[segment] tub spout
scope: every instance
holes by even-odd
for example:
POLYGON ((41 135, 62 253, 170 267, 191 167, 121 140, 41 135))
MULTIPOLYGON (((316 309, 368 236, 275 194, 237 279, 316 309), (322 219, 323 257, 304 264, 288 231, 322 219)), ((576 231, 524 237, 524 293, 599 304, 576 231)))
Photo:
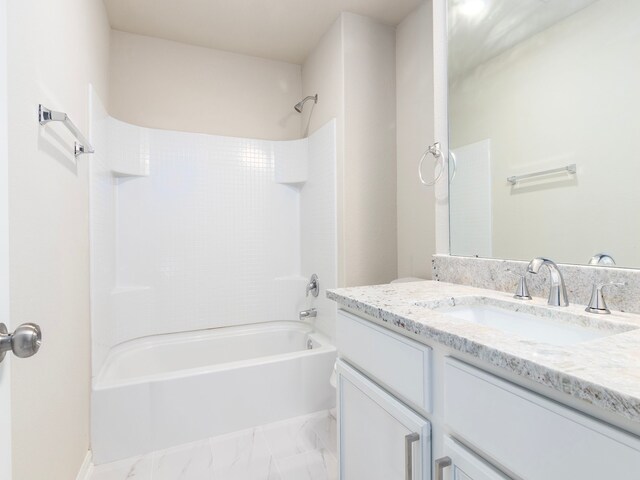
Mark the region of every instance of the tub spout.
POLYGON ((310 308, 312 309, 304 310, 299 312, 299 320, 304 320, 309 318, 313 318, 317 317, 317 310, 314 308, 310 308))

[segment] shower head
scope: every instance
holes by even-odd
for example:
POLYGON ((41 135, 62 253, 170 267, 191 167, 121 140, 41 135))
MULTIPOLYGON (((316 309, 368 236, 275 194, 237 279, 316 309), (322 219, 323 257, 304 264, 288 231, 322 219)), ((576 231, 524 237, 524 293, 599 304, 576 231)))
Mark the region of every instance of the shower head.
POLYGON ((305 103, 309 100, 313 99, 315 104, 317 104, 318 98, 318 94, 316 94, 312 96, 308 96, 295 105, 294 108, 298 113, 302 113, 303 107, 305 103))

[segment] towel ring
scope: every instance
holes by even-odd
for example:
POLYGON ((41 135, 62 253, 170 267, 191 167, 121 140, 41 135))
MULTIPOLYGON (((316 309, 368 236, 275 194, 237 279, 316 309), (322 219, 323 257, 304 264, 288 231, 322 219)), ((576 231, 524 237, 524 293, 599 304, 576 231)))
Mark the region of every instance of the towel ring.
POLYGON ((422 184, 426 186, 431 186, 435 185, 442 175, 444 168, 444 158, 441 151, 439 142, 437 142, 430 146, 429 146, 420 159, 418 169, 419 178, 422 184), (435 169, 439 164, 440 168, 438 172, 433 181, 427 182, 424 178, 422 172, 422 167, 424 162, 428 155, 433 155, 435 162, 435 169))

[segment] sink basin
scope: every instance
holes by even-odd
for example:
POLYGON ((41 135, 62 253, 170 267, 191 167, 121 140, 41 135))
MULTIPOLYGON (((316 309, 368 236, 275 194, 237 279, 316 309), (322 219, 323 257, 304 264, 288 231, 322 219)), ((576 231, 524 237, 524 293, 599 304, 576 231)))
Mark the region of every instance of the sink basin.
POLYGON ((618 323, 559 310, 482 298, 477 299, 469 298, 451 299, 446 306, 441 304, 432 306, 423 304, 440 313, 472 323, 487 326, 531 341, 560 346, 575 344, 608 336, 632 330, 638 326, 618 323), (486 304, 491 301, 495 304, 486 304))

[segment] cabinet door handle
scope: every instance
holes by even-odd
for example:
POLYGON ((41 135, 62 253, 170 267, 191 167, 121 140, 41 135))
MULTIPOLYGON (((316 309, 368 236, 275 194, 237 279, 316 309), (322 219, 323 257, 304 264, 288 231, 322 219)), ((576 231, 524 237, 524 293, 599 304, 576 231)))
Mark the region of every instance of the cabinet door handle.
POLYGON ((435 476, 434 480, 443 480, 444 469, 452 465, 452 461, 450 457, 446 456, 435 460, 435 476))
POLYGON ((405 436, 405 480, 413 480, 413 444, 421 439, 419 433, 412 433, 405 436))

